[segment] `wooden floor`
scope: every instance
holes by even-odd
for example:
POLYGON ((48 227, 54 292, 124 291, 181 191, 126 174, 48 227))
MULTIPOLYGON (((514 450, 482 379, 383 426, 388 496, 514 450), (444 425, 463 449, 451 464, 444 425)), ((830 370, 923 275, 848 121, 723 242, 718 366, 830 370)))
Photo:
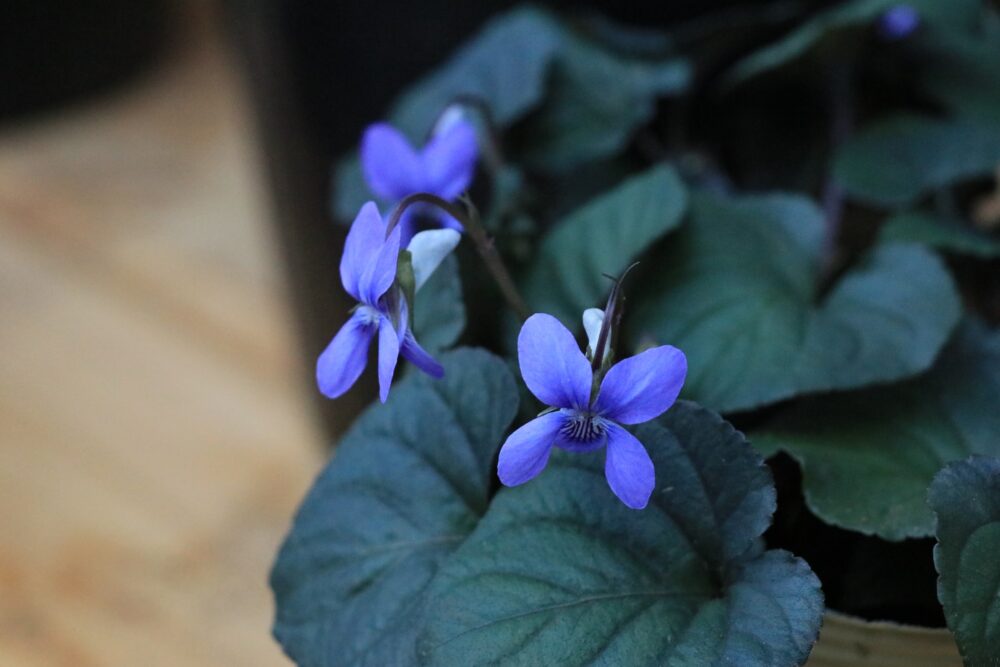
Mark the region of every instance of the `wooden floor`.
POLYGON ((185 47, 152 75, 115 95, 29 125, 0 130, 0 663, 4 666, 257 666, 289 664, 269 635, 271 600, 266 585, 267 569, 292 512, 320 463, 320 446, 294 344, 277 254, 266 218, 266 203, 247 111, 233 68, 219 48, 204 44, 185 47))

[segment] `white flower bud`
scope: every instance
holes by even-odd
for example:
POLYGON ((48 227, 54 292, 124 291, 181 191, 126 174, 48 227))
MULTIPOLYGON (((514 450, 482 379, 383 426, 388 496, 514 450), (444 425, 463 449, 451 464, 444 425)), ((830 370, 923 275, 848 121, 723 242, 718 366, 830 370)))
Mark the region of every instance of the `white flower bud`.
MULTIPOLYGON (((588 345, 592 358, 596 351, 600 333, 604 320, 605 314, 603 310, 598 308, 591 308, 584 311, 582 319, 585 332, 587 337, 588 345)), ((610 343, 610 336, 605 342, 605 355, 610 343)))
POLYGON ((461 238, 461 234, 457 230, 444 228, 423 231, 414 235, 407 248, 411 255, 412 266, 415 285, 415 290, 419 290, 448 254, 454 250, 461 238))

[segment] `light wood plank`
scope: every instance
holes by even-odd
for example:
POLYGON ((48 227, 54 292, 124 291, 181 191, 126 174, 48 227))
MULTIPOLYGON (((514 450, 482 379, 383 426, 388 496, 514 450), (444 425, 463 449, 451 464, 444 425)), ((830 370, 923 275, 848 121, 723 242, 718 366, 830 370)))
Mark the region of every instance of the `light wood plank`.
POLYGON ((268 634, 272 611, 265 577, 275 550, 322 456, 292 331, 245 101, 230 62, 214 42, 195 42, 147 80, 118 95, 33 126, 15 128, 0 135, 0 655, 5 666, 265 666, 289 664, 268 634))

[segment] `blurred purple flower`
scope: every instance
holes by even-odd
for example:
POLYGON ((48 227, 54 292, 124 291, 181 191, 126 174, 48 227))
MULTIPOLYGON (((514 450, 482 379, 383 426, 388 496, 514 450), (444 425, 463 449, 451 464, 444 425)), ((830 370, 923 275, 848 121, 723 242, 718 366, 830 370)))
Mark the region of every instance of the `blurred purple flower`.
MULTIPOLYGON (((368 127, 363 136, 361 147, 362 168, 367 183, 373 192, 386 200, 397 202, 408 195, 421 192, 435 195, 451 202, 467 189, 473 178, 478 152, 476 132, 472 124, 460 118, 442 125, 420 151, 416 150, 399 130, 386 123, 377 123, 368 127)), ((436 220, 443 226, 461 231, 462 227, 457 221, 438 209, 418 205, 409 207, 400 222, 402 229, 402 244, 406 244, 415 232, 415 215, 425 215, 436 220)))
POLYGON ((914 7, 908 4, 898 4, 886 10, 878 20, 878 31, 880 36, 887 40, 899 40, 908 36, 917 29, 920 23, 920 14, 914 7))
POLYGON ((642 443, 619 424, 637 424, 656 418, 675 402, 686 376, 687 364, 684 354, 672 346, 656 347, 614 364, 604 376, 594 399, 594 376, 590 365, 570 332, 555 318, 546 314, 535 314, 524 323, 518 339, 519 362, 523 378, 530 391, 542 402, 557 409, 542 414, 511 434, 501 448, 498 466, 499 479, 507 486, 519 485, 538 475, 547 464, 553 445, 572 452, 587 452, 606 446, 605 476, 612 491, 630 508, 641 509, 646 506, 655 484, 654 467, 642 443))
MULTIPOLYGON (((401 231, 398 226, 386 237, 386 223, 373 202, 368 202, 360 210, 348 234, 340 266, 341 281, 346 291, 359 302, 353 313, 317 360, 316 376, 320 391, 329 398, 335 398, 346 392, 355 382, 366 366, 369 346, 376 333, 379 341, 378 370, 381 402, 386 402, 399 353, 434 378, 443 376, 443 369, 417 342, 408 327, 408 306, 401 290, 393 285, 396 277, 401 231)), ((451 230, 433 230, 416 235, 410 243, 415 280, 418 289, 457 242, 460 234, 451 230)))

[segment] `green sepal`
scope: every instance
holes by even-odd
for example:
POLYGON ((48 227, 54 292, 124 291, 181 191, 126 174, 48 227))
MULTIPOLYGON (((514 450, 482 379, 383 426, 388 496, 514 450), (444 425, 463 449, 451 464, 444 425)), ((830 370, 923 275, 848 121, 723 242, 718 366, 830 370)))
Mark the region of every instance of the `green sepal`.
POLYGON ((395 281, 402 293, 408 305, 408 328, 413 329, 414 315, 415 294, 416 290, 415 279, 412 264, 412 255, 408 250, 404 249, 400 251, 397 264, 396 277, 395 281))

